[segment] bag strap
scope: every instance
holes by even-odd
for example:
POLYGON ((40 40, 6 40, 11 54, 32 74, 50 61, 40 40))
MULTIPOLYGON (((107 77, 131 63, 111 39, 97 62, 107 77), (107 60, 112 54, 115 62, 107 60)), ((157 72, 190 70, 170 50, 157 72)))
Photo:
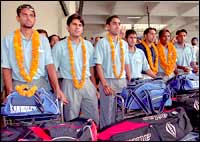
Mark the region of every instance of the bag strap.
POLYGON ((34 100, 36 104, 37 107, 41 113, 44 113, 44 108, 38 93, 37 90, 34 95, 34 100))
POLYGON ((133 98, 135 101, 142 109, 147 115, 151 114, 151 112, 147 106, 146 108, 146 106, 142 101, 134 92, 135 91, 130 90, 130 93, 133 98))
MULTIPOLYGON (((155 111, 155 110, 152 103, 150 94, 149 90, 144 90, 144 92, 147 98, 147 101, 149 108, 150 109, 152 114, 157 114, 155 111)), ((159 113, 161 113, 163 111, 164 107, 164 106, 166 102, 169 98, 169 94, 167 94, 166 91, 163 95, 160 105, 158 114, 159 113)))
POLYGON ((45 131, 41 128, 36 126, 37 127, 32 127, 30 128, 33 132, 35 134, 40 138, 44 140, 45 141, 50 141, 53 139, 48 135, 47 135, 45 131))

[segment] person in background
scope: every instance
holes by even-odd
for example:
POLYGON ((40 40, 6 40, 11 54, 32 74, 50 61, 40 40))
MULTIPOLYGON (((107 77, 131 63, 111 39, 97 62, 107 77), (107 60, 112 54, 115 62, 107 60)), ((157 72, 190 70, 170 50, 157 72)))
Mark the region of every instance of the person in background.
POLYGON ((100 93, 100 129, 115 122, 115 107, 114 98, 115 98, 114 94, 117 93, 121 92, 123 88, 127 86, 127 81, 130 81, 131 77, 130 76, 130 69, 128 55, 128 45, 126 41, 122 40, 120 36, 119 37, 120 31, 120 20, 118 16, 114 15, 109 17, 106 21, 106 26, 108 30, 106 37, 102 38, 96 45, 94 58, 94 62, 96 65, 97 72, 100 79, 100 83, 99 87, 100 93), (126 79, 126 74, 127 76, 127 80, 126 79))
POLYGON ((131 71, 131 76, 132 80, 136 79, 137 78, 142 78, 142 70, 146 72, 146 74, 153 78, 155 78, 156 77, 151 70, 148 63, 143 51, 140 49, 135 47, 135 45, 137 41, 137 35, 136 31, 132 30, 127 30, 125 34, 125 38, 128 43, 129 49, 129 59, 131 71))
POLYGON ((94 47, 95 47, 97 43, 100 39, 100 37, 98 36, 95 37, 94 47))
POLYGON ((39 34, 46 36, 44 37, 48 38, 48 34, 46 30, 42 29, 37 29, 38 33, 41 33, 39 34))
POLYGON ((48 37, 48 38, 51 48, 53 48, 53 47, 56 43, 60 41, 60 37, 58 35, 54 34, 48 37))
MULTIPOLYGON (((154 74, 155 76, 158 72, 158 53, 157 48, 154 43, 156 36, 156 29, 151 27, 150 27, 146 29, 145 30, 143 34, 143 39, 140 44, 136 44, 136 47, 142 50, 143 50, 143 51, 145 55, 147 60, 150 67, 150 68, 154 74)), ((148 76, 147 76, 145 72, 143 71, 142 70, 143 76, 144 79, 148 78, 152 78, 148 76)))
POLYGON ((158 58, 159 63, 158 68, 158 72, 157 76, 159 76, 163 78, 165 80, 167 80, 173 77, 174 76, 174 72, 176 69, 176 62, 177 58, 176 53, 176 49, 174 45, 171 41, 170 38, 171 38, 171 34, 169 30, 167 29, 163 29, 159 31, 159 40, 157 45, 158 53, 158 58))
MULTIPOLYGON (((46 37, 39 34, 33 27, 36 21, 36 14, 34 9, 31 5, 27 4, 22 4, 17 9, 17 20, 20 24, 20 28, 11 33, 3 39, 1 50, 2 54, 1 59, 1 64, 4 82, 7 96, 16 89, 17 92, 16 87, 24 90, 24 85, 28 85, 27 86, 32 89, 37 88, 43 88, 49 92, 48 84, 44 77, 46 72, 49 76, 50 82, 53 88, 54 92, 61 101, 65 104, 67 103, 67 99, 61 90, 59 86, 55 69, 52 57, 50 46, 48 41, 46 37)), ((25 95, 31 95, 30 93, 25 95)))
POLYGON ((199 51, 198 42, 198 38, 197 37, 193 37, 191 40, 191 43, 194 49, 195 55, 196 55, 197 63, 199 62, 199 51))
POLYGON ((190 71, 194 71, 192 72, 197 73, 198 71, 198 67, 196 63, 197 63, 195 53, 193 48, 191 44, 186 43, 187 31, 185 29, 181 29, 176 32, 177 38, 177 42, 174 44, 176 48, 177 56, 177 60, 176 65, 177 63, 177 69, 183 70, 181 72, 183 71, 185 73, 189 73, 190 71))

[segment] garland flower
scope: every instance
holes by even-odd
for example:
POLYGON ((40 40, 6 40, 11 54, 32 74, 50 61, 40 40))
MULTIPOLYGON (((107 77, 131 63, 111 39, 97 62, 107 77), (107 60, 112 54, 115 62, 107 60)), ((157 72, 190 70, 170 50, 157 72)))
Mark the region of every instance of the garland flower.
POLYGON ((38 86, 34 86, 30 88, 29 88, 27 84, 24 84, 20 85, 16 85, 15 89, 20 95, 28 97, 32 97, 35 93, 38 88, 36 87, 38 86))
POLYGON ((155 64, 153 64, 152 56, 151 53, 150 49, 144 40, 141 41, 143 42, 141 42, 145 48, 146 49, 148 62, 152 71, 153 71, 153 73, 157 74, 158 70, 158 52, 156 47, 153 42, 152 44, 151 44, 154 50, 156 58, 155 59, 155 64))
MULTIPOLYGON (((32 57, 30 69, 30 73, 28 75, 26 72, 24 68, 24 58, 22 46, 22 39, 21 34, 19 29, 17 29, 14 33, 14 40, 13 38, 15 53, 16 60, 19 70, 20 74, 25 81, 30 82, 31 82, 33 78, 37 72, 39 61, 39 45, 40 47, 39 33, 37 31, 33 31, 32 38, 32 57)), ((24 85, 18 86, 15 88, 17 92, 21 95, 26 96, 30 96, 34 95, 35 91, 37 88, 38 87, 34 86, 28 90, 27 91, 27 86, 25 83, 24 85), (29 93, 31 94, 28 94, 29 93)))
POLYGON ((82 43, 82 54, 83 62, 82 60, 83 65, 82 70, 82 78, 80 82, 79 84, 79 82, 76 78, 76 71, 74 65, 74 57, 72 43, 70 37, 68 37, 68 46, 69 56, 70 62, 71 72, 73 83, 75 88, 80 89, 82 88, 85 82, 86 76, 86 49, 83 38, 81 37, 80 39, 82 43))
POLYGON ((163 45, 159 42, 158 41, 157 50, 158 48, 159 58, 160 64, 166 75, 169 76, 174 70, 174 69, 176 62, 176 50, 173 44, 174 43, 168 42, 167 44, 168 50, 167 61, 166 59, 165 52, 164 54, 164 49, 163 45))
POLYGON ((120 50, 121 55, 120 53, 121 66, 121 70, 119 75, 117 74, 115 60, 115 49, 113 41, 111 36, 108 32, 107 37, 108 35, 108 40, 110 45, 112 58, 112 64, 113 72, 116 78, 119 79, 122 77, 123 73, 125 67, 124 67, 125 65, 124 52, 122 40, 123 39, 119 38, 120 50))

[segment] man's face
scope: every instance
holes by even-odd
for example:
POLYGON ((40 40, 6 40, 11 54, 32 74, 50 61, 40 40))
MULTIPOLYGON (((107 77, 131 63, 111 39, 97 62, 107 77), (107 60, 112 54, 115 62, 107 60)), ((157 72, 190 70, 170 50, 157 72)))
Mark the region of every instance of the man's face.
POLYGON ((154 42, 156 38, 156 31, 154 30, 149 30, 149 32, 145 35, 145 39, 150 43, 154 42))
POLYGON ((33 11, 27 8, 23 8, 20 13, 18 17, 17 15, 17 21, 20 23, 21 27, 27 28, 31 28, 30 29, 34 26, 36 19, 36 18, 33 11))
POLYGON ((130 34, 127 39, 127 40, 129 47, 132 47, 136 44, 137 40, 137 35, 135 34, 130 34))
POLYGON ((164 32, 161 36, 159 40, 160 40, 160 41, 163 45, 168 44, 166 43, 170 41, 170 33, 166 31, 167 32, 164 32))
POLYGON ((83 26, 79 19, 73 19, 69 26, 68 27, 68 31, 72 37, 73 36, 77 37, 81 36, 82 32, 83 34, 83 26))
POLYGON ((57 36, 53 36, 50 42, 51 47, 53 47, 58 41, 59 43, 59 38, 57 36))
POLYGON ((110 23, 111 24, 107 24, 108 31, 112 34, 114 35, 118 35, 120 32, 120 19, 116 18, 113 18, 110 23))
POLYGON ((177 35, 177 39, 178 43, 184 43, 186 40, 186 33, 185 32, 181 32, 177 35))
POLYGON ((197 39, 195 39, 192 41, 192 45, 197 45, 198 42, 197 39))

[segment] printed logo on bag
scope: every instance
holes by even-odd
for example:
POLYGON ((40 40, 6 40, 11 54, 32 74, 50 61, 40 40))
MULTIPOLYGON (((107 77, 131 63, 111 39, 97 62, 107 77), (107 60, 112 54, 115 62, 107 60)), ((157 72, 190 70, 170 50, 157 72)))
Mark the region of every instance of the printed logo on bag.
POLYGON ((127 140, 130 141, 150 141, 151 135, 151 133, 147 133, 147 134, 134 138, 127 140))
POLYGON ((38 110, 37 109, 37 107, 35 106, 10 106, 10 113, 19 113, 30 112, 38 110))
POLYGON ((174 126, 169 122, 167 122, 166 125, 166 131, 174 137, 176 138, 176 130, 175 126, 174 126))
POLYGON ((151 116, 143 117, 143 120, 159 120, 165 118, 167 118, 168 114, 166 113, 162 113, 157 115, 151 116))
POLYGON ((199 102, 200 101, 196 100, 194 102, 194 107, 198 112, 199 110, 199 102))

